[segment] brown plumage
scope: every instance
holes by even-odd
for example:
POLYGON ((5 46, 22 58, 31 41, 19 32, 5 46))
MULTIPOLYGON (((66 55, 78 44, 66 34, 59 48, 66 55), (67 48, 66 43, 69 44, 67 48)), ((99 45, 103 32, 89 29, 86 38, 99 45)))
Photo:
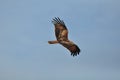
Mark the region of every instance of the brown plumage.
POLYGON ((78 46, 68 39, 68 29, 67 29, 65 24, 63 20, 59 20, 61 19, 55 17, 52 22, 54 24, 55 28, 55 35, 57 40, 53 41, 48 41, 49 44, 54 44, 58 43, 65 47, 66 48, 70 51, 72 56, 77 56, 80 52, 80 50, 78 46))

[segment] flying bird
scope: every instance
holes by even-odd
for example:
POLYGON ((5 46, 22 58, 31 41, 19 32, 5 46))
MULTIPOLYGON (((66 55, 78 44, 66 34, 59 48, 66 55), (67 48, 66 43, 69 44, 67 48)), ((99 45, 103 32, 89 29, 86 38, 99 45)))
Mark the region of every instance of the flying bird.
POLYGON ((60 44, 66 48, 70 51, 72 56, 76 56, 79 55, 80 51, 80 48, 74 43, 68 39, 68 30, 63 20, 62 21, 59 17, 55 17, 52 21, 53 25, 54 23, 55 28, 55 32, 56 40, 52 41, 48 41, 49 44, 55 44, 59 43, 60 44))

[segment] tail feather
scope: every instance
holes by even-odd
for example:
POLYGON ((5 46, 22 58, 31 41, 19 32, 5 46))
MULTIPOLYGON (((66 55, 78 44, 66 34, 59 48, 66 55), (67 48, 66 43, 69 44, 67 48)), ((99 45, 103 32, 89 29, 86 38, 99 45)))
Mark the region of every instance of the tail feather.
POLYGON ((56 40, 54 41, 48 41, 49 44, 57 44, 59 42, 56 40))

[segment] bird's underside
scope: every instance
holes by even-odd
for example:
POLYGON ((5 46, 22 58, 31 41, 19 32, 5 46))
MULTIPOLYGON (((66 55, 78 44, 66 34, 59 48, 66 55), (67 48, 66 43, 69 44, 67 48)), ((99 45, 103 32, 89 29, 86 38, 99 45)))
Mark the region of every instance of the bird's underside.
POLYGON ((56 40, 50 41, 47 42, 50 44, 55 44, 59 43, 60 44, 66 48, 70 51, 72 56, 77 56, 79 54, 80 50, 78 46, 68 39, 68 31, 66 27, 64 22, 58 18, 55 17, 52 22, 54 24, 55 28, 55 32, 56 40))

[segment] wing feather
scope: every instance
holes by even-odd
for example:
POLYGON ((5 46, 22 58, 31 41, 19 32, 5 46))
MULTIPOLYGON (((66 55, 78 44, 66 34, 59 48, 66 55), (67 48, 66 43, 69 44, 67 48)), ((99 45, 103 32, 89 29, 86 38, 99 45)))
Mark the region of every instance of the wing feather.
POLYGON ((55 17, 52 21, 52 22, 55 26, 56 28, 57 24, 63 25, 61 26, 59 26, 64 28, 67 29, 65 24, 63 20, 59 20, 61 19, 59 17, 55 17))
POLYGON ((55 31, 55 35, 58 39, 60 33, 60 29, 56 28, 55 31))
POLYGON ((61 41, 63 42, 59 43, 62 45, 70 51, 72 56, 76 56, 79 55, 80 51, 80 49, 77 45, 72 42, 61 41))

